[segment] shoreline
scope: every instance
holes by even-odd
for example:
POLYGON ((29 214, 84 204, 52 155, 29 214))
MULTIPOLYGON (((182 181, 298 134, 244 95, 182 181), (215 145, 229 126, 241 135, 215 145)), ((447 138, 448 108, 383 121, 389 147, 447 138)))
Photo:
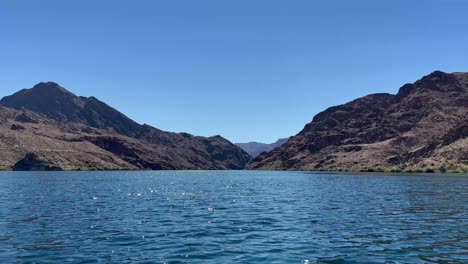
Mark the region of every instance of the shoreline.
POLYGON ((468 174, 468 166, 461 166, 442 170, 434 168, 420 168, 420 167, 401 169, 396 169, 392 167, 377 167, 371 168, 363 167, 360 169, 353 168, 349 169, 336 169, 332 170, 326 169, 304 170, 286 170, 264 169, 259 169, 221 170, 153 170, 138 169, 132 170, 133 169, 126 170, 102 169, 73 169, 51 170, 13 170, 12 168, 4 167, 0 167, 0 172, 107 172, 138 172, 161 171, 188 171, 192 172, 201 171, 274 171, 297 172, 307 172, 340 173, 381 173, 404 174, 445 174, 468 174))

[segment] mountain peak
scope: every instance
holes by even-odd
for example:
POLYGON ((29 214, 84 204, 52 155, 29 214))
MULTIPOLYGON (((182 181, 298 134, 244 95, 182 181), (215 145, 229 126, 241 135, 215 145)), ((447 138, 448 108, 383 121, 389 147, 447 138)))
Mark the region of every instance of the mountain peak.
POLYGON ((436 70, 434 71, 425 77, 430 76, 434 77, 437 76, 444 76, 451 75, 447 73, 439 70, 436 70))
POLYGON ((44 114, 47 116, 60 121, 76 121, 76 115, 84 106, 84 102, 80 98, 54 82, 42 82, 37 84, 32 88, 22 90, 9 96, 5 97, 0 100, 0 105, 15 109, 25 109, 44 114))
POLYGON ((426 76, 425 76, 420 80, 423 82, 444 83, 452 83, 455 79, 455 77, 451 74, 446 73, 441 71, 435 71, 430 74, 426 76))
POLYGON ((55 88, 62 87, 59 84, 54 82, 49 81, 47 82, 41 82, 33 86, 33 89, 48 88, 55 88))
POLYGON ((463 76, 463 74, 451 74, 440 71, 437 70, 423 77, 419 80, 414 83, 408 83, 401 87, 398 92, 396 96, 397 99, 401 99, 415 92, 426 92, 429 90, 441 92, 457 91, 461 91, 464 89, 461 84, 458 76, 463 76))
POLYGON ((51 95, 66 94, 70 96, 76 97, 76 95, 75 95, 58 84, 59 83, 49 81, 47 82, 41 82, 35 85, 30 89, 25 90, 31 93, 38 93, 42 95, 48 94, 49 96, 51 95))
POLYGON ((80 97, 67 90, 54 82, 42 82, 37 84, 32 88, 22 90, 12 95, 7 96, 0 100, 0 105, 11 108, 18 109, 26 109, 43 114, 55 120, 62 122, 70 122, 79 123, 96 128, 111 129, 119 133, 127 135, 135 135, 139 130, 139 125, 135 122, 113 108, 100 101, 93 97, 88 98, 84 97, 80 97))

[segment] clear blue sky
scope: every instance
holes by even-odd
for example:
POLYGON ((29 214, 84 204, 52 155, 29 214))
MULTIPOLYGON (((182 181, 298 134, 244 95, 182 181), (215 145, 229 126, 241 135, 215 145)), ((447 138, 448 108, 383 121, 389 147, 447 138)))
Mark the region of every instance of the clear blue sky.
POLYGON ((459 0, 419 1, 399 0, 339 1, 209 0, 126 1, 65 0, 1 0, 0 5, 0 97, 43 81, 55 81, 78 95, 97 97, 141 123, 147 123, 164 130, 189 133, 206 136, 219 134, 235 142, 257 141, 268 142, 295 134, 319 112, 330 106, 341 104, 369 93, 384 92, 395 93, 399 87, 435 70, 452 71, 468 71, 468 1, 459 0))

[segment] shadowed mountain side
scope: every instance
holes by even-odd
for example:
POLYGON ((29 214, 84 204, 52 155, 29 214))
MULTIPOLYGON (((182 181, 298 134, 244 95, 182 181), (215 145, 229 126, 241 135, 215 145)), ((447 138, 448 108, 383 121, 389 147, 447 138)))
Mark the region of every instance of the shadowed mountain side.
POLYGON ((29 89, 24 89, 10 96, 6 96, 0 100, 0 105, 18 110, 27 109, 34 112, 43 114, 50 118, 63 123, 78 123, 92 127, 116 131, 114 132, 132 137, 138 134, 141 126, 113 108, 93 97, 79 97, 53 82, 40 83, 29 89))
POLYGON ((0 137, 0 169, 29 169, 54 168, 80 170, 94 169, 98 170, 147 169, 242 169, 251 157, 241 149, 220 136, 208 137, 199 137, 184 133, 165 132, 147 125, 140 125, 106 104, 94 98, 78 97, 53 82, 39 84, 30 89, 26 89, 0 100, 0 137), (34 161, 39 162, 41 166, 30 165, 34 161), (25 161, 22 166, 14 166, 20 161, 25 161))
POLYGON ((396 95, 386 94, 375 94, 363 97, 343 105, 332 107, 320 113, 299 133, 282 146, 270 152, 261 154, 247 166, 251 169, 301 170, 386 170, 427 171, 440 170, 465 171, 468 167, 468 73, 459 73, 449 74, 437 71, 412 84, 405 84, 396 95))

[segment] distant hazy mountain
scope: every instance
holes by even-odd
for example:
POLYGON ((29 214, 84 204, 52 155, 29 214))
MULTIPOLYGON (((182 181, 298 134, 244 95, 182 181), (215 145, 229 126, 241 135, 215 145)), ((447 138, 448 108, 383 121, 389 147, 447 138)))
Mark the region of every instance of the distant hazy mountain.
POLYGON ((56 170, 63 169, 82 170, 95 169, 99 170, 156 169, 243 169, 251 157, 240 148, 220 136, 206 137, 193 136, 186 133, 174 133, 162 131, 148 125, 140 125, 115 109, 93 97, 79 97, 52 82, 38 84, 30 89, 24 89, 0 100, 0 169, 37 170, 56 170))
POLYGON ((263 152, 267 152, 272 150, 283 145, 283 144, 287 142, 288 138, 282 138, 284 139, 279 139, 275 142, 270 144, 254 142, 244 143, 236 143, 237 147, 238 146, 255 158, 256 157, 263 152))
POLYGON ((337 170, 436 171, 468 171, 468 73, 446 73, 437 71, 411 84, 404 85, 396 95, 388 94, 374 94, 363 97, 343 105, 332 107, 316 115, 310 123, 306 125, 302 131, 279 148, 256 157, 249 165, 250 169, 300 170, 337 170))

